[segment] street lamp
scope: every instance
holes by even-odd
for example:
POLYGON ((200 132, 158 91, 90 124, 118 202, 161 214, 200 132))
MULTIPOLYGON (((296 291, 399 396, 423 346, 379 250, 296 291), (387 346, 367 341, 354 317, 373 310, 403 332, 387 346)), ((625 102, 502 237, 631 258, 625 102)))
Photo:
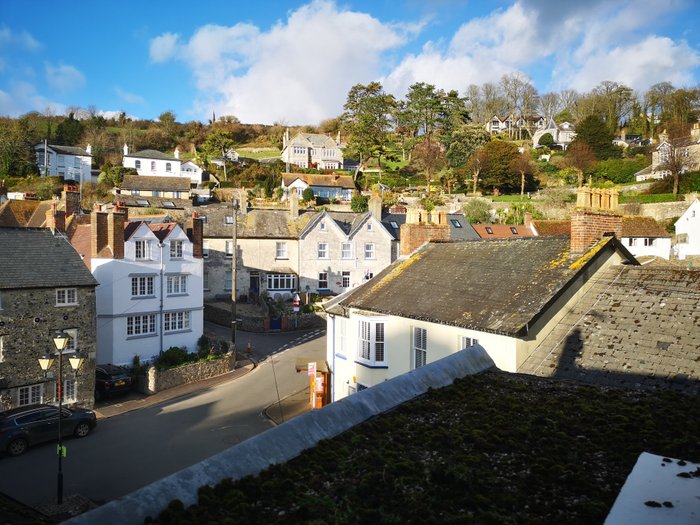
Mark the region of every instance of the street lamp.
MULTIPOLYGON (((57 485, 57 503, 60 505, 63 501, 63 483, 62 460, 65 453, 62 443, 62 429, 61 425, 62 417, 63 383, 63 353, 69 341, 69 336, 65 332, 61 331, 55 334, 52 338, 58 357, 58 371, 57 388, 58 410, 58 439, 57 450, 58 462, 57 485)), ((39 358, 39 366, 46 372, 52 367, 55 360, 52 355, 48 354, 39 358)), ((72 368, 77 371, 81 365, 84 359, 76 352, 69 357, 69 362, 72 368)))
POLYGON ((236 334, 237 322, 236 318, 237 314, 236 308, 237 294, 236 280, 237 262, 237 214, 239 207, 239 203, 232 193, 232 216, 233 220, 232 229, 232 281, 231 285, 232 289, 231 316, 231 340, 234 353, 236 350, 236 334))

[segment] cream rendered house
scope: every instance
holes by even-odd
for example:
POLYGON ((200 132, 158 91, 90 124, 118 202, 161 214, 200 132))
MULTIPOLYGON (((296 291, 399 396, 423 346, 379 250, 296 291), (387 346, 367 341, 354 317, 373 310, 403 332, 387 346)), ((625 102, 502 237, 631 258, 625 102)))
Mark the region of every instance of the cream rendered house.
POLYGON ((291 139, 288 128, 283 137, 283 148, 280 159, 285 163, 303 168, 315 168, 323 170, 330 170, 343 169, 343 154, 341 150, 340 132, 335 140, 326 135, 310 133, 298 133, 291 139))

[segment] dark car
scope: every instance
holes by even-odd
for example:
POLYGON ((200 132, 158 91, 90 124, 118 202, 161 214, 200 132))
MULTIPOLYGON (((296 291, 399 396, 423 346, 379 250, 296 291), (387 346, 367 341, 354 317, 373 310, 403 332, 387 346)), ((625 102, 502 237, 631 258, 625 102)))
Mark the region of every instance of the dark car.
POLYGON ((125 368, 111 364, 96 365, 95 399, 98 400, 114 395, 131 391, 132 385, 132 379, 128 372, 125 368))
MULTIPOLYGON (((0 450, 14 456, 23 454, 29 446, 46 441, 57 440, 58 432, 59 408, 51 405, 42 404, 21 407, 0 413, 0 450)), ((96 416, 93 411, 79 408, 64 408, 62 409, 61 428, 61 435, 68 436, 85 437, 96 427, 96 416)))

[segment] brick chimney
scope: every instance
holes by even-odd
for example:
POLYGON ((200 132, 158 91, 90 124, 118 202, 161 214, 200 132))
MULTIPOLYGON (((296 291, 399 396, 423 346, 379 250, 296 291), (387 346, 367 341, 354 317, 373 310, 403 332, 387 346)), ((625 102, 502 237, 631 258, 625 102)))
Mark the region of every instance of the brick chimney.
POLYGON ((115 203, 114 210, 115 213, 119 213, 124 215, 124 223, 128 222, 128 215, 129 213, 128 208, 125 201, 118 201, 115 203))
POLYGON ((66 218, 78 213, 80 210, 80 193, 78 187, 69 185, 64 185, 63 190, 61 195, 61 199, 64 204, 66 218))
POLYGON ((108 245, 111 250, 114 259, 124 259, 124 226, 126 217, 124 214, 113 211, 107 215, 107 241, 108 245))
POLYGON ((618 191, 614 189, 602 189, 583 187, 577 191, 577 205, 571 215, 571 253, 576 254, 582 254, 594 243, 604 236, 612 235, 620 239, 622 232, 622 215, 616 210, 618 202, 618 191))
POLYGON ((193 257, 200 259, 203 258, 203 238, 204 220, 198 217, 197 212, 192 212, 192 226, 188 233, 193 245, 193 257))
POLYGON ((381 220, 382 214, 382 199, 380 195, 375 193, 371 197, 368 202, 368 209, 377 219, 381 220))
POLYGON ((50 209, 46 211, 46 226, 53 231, 65 232, 65 212, 57 210, 57 204, 55 200, 50 204, 50 209))
POLYGON ((94 210, 91 214, 91 257, 98 257, 99 254, 108 243, 108 221, 107 214, 94 210))
POLYGON ((408 255, 427 242, 434 241, 450 241, 450 229, 447 223, 447 216, 446 212, 440 212, 434 215, 433 221, 431 223, 431 216, 427 212, 416 209, 408 209, 406 216, 406 223, 400 226, 400 255, 408 255))
POLYGON ((297 188, 290 188, 289 193, 289 205, 290 215, 292 219, 298 218, 299 214, 299 198, 297 194, 297 188))

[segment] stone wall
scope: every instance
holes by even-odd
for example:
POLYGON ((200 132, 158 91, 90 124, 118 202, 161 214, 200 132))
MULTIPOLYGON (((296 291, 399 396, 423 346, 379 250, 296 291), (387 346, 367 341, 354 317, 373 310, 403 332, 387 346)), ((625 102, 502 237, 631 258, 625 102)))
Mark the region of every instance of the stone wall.
POLYGON ((165 370, 159 370, 154 367, 149 367, 147 375, 147 384, 142 385, 147 388, 144 393, 151 394, 181 385, 214 377, 228 372, 234 369, 236 361, 235 353, 230 352, 221 358, 215 360, 181 366, 176 368, 165 370))
POLYGON ((684 213, 693 201, 697 194, 688 194, 685 201, 641 204, 633 203, 623 204, 619 206, 620 210, 627 215, 639 215, 651 217, 658 221, 663 221, 678 217, 684 213))

